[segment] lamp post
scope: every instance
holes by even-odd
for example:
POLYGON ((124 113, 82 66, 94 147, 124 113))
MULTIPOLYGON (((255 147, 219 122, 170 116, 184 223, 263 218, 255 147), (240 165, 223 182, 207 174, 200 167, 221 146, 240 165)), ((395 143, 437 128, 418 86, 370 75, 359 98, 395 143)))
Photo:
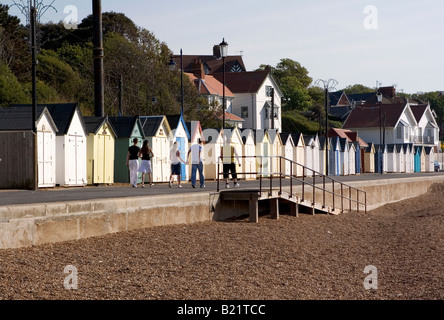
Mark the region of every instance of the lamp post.
POLYGON ((223 116, 222 129, 226 128, 225 127, 225 58, 227 57, 228 47, 228 43, 225 42, 224 37, 223 40, 219 45, 220 51, 220 56, 222 57, 223 63, 223 108, 223 116))
POLYGON ((320 79, 316 80, 315 85, 319 85, 322 84, 323 86, 324 92, 325 114, 325 134, 324 132, 325 138, 325 165, 326 163, 325 170, 325 174, 327 177, 329 173, 328 142, 328 95, 329 89, 331 89, 335 87, 338 83, 336 79, 331 79, 325 80, 320 79))
MULTIPOLYGON (((379 89, 376 95, 378 104, 379 113, 380 139, 380 147, 381 149, 383 147, 382 142, 382 121, 381 110, 382 98, 383 96, 379 89)), ((383 161, 382 150, 380 149, 380 158, 381 156, 380 165, 380 173, 383 174, 383 161)))
MULTIPOLYGON (((183 56, 182 49, 180 49, 180 61, 181 79, 181 116, 183 116, 184 104, 183 77, 183 56)), ((176 64, 172 57, 171 56, 168 66, 171 71, 175 70, 176 66, 176 64)))

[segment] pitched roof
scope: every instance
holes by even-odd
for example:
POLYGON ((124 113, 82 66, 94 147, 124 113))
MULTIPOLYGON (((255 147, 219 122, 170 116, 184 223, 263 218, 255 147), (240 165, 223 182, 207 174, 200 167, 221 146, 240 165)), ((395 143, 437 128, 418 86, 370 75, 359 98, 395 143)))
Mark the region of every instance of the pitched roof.
POLYGON ((140 119, 143 130, 145 137, 150 137, 155 136, 156 133, 164 118, 164 116, 141 116, 140 119))
POLYGON ((92 133, 97 134, 98 131, 105 123, 108 124, 111 130, 116 137, 116 132, 113 126, 108 119, 108 117, 98 117, 92 116, 90 117, 86 116, 88 117, 84 117, 85 124, 87 131, 87 133, 92 133))
MULTIPOLYGON (((222 59, 218 59, 212 55, 182 55, 183 64, 183 68, 184 72, 189 72, 193 73, 195 71, 194 68, 196 61, 202 62, 208 70, 208 74, 223 73, 224 67, 222 59)), ((242 56, 238 55, 234 56, 227 56, 225 59, 225 71, 229 73, 233 66, 237 64, 246 72, 246 68, 242 56)), ((173 55, 173 59, 176 63, 176 67, 177 65, 180 69, 180 55, 173 55)))
POLYGON ((343 128, 371 128, 380 127, 381 123, 380 119, 381 120, 385 120, 385 127, 395 127, 406 107, 406 104, 382 104, 380 107, 376 105, 368 105, 356 106, 352 111, 348 117, 343 125, 343 128))
MULTIPOLYGON (((244 122, 245 120, 231 113, 227 112, 225 112, 225 120, 228 121, 240 122, 244 122)), ((223 119, 222 115, 221 115, 217 117, 220 119, 223 119)))
MULTIPOLYGON (((257 93, 263 84, 269 74, 269 71, 254 71, 252 72, 243 72, 229 73, 225 73, 225 84, 234 94, 239 93, 257 93)), ((218 80, 223 83, 223 74, 214 74, 214 77, 218 80)))
POLYGON ((113 126, 116 132, 117 137, 121 138, 124 137, 131 137, 133 130, 135 126, 139 120, 138 116, 119 116, 117 117, 109 117, 109 121, 113 126))
MULTIPOLYGON (((18 107, 4 107, 0 108, 0 130, 32 130, 32 107, 24 106, 18 107)), ((58 132, 58 127, 54 122, 51 115, 46 107, 41 107, 36 108, 37 116, 37 121, 39 121, 43 115, 43 113, 47 115, 50 122, 54 128, 55 132, 58 132)))
MULTIPOLYGON (((223 84, 221 82, 211 75, 206 75, 204 79, 201 79, 190 73, 185 74, 190 78, 191 82, 195 85, 199 93, 203 95, 214 95, 223 96, 223 84)), ((226 85, 225 88, 225 97, 234 97, 234 95, 226 85)))
MULTIPOLYGON (((39 110, 46 107, 51 115, 52 118, 58 129, 57 135, 64 135, 68 133, 69 127, 76 110, 80 113, 80 119, 81 123, 84 128, 86 134, 86 129, 83 117, 80 108, 78 107, 78 103, 62 103, 60 104, 38 104, 37 106, 39 110)), ((32 104, 11 104, 10 107, 31 107, 32 109, 32 104)))
POLYGON ((419 122, 426 111, 428 106, 428 104, 421 104, 417 105, 410 105, 410 107, 415 117, 415 119, 418 123, 419 122))
POLYGON ((360 147, 367 147, 368 145, 367 143, 358 136, 358 132, 354 132, 350 130, 346 129, 334 128, 330 128, 328 132, 328 136, 331 137, 338 136, 342 138, 346 138, 350 142, 359 142, 360 147))

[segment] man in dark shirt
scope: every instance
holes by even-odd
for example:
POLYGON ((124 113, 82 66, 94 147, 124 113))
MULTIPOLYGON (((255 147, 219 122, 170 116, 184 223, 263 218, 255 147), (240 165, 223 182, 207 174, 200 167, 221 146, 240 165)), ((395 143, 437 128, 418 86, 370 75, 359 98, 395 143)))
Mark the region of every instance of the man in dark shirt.
POLYGON ((138 167, 139 163, 138 160, 138 156, 140 149, 141 148, 137 146, 138 142, 138 138, 134 138, 133 141, 133 145, 128 148, 128 152, 126 161, 126 165, 128 166, 130 173, 130 182, 133 187, 137 187, 138 171, 138 167))

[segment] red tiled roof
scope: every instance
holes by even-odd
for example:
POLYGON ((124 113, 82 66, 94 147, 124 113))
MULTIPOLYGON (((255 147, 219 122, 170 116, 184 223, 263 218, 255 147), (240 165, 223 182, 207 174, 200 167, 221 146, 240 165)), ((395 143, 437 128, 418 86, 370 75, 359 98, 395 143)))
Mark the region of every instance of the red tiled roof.
POLYGON ((401 104, 383 104, 379 107, 378 105, 372 104, 368 104, 360 106, 355 107, 351 112, 349 116, 346 120, 343 126, 344 129, 351 128, 365 128, 380 127, 381 123, 380 114, 382 119, 385 123, 385 127, 394 127, 400 118, 403 112, 407 105, 403 103, 401 104))
MULTIPOLYGON (((234 93, 254 93, 258 92, 268 75, 270 71, 255 71, 251 72, 241 72, 225 73, 225 83, 228 88, 234 93)), ((223 83, 223 74, 214 74, 214 77, 223 83)))
POLYGON ((348 142, 359 142, 360 147, 367 147, 368 145, 365 141, 358 137, 358 132, 354 132, 350 130, 346 129, 335 128, 331 128, 328 133, 328 136, 331 137, 337 136, 342 138, 346 138, 348 142))
MULTIPOLYGON (((242 122, 245 120, 231 113, 227 112, 225 112, 225 120, 229 121, 233 121, 242 122)), ((223 118, 221 114, 220 116, 217 117, 220 119, 222 119, 223 118)))
MULTIPOLYGON (((186 73, 190 79, 196 86, 197 87, 200 94, 207 95, 218 95, 222 97, 223 95, 223 84, 212 76, 211 75, 207 75, 206 74, 205 79, 201 79, 197 78, 194 74, 186 73)), ((234 97, 234 94, 225 85, 225 96, 228 97, 234 97)))

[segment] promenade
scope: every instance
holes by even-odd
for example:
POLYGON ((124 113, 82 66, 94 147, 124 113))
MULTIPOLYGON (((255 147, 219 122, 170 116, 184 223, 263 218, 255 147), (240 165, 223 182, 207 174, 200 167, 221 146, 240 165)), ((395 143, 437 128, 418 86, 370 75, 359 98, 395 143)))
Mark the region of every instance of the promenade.
MULTIPOLYGON (((119 184, 100 186, 91 186, 66 188, 60 187, 45 189, 40 189, 36 191, 26 190, 0 190, 0 206, 20 204, 38 204, 54 202, 63 202, 81 200, 106 199, 112 198, 135 197, 139 196, 143 197, 161 195, 169 195, 193 193, 212 193, 217 192, 217 181, 205 181, 206 188, 192 188, 190 182, 182 182, 183 187, 179 189, 176 182, 170 189, 167 183, 158 183, 151 187, 145 184, 145 188, 132 188, 130 184, 119 184)), ((432 173, 386 174, 370 173, 357 175, 343 176, 332 176, 331 178, 345 183, 366 182, 369 184, 388 179, 401 181, 408 178, 437 177, 442 176, 444 179, 444 172, 434 172, 432 173)), ((240 189, 250 189, 259 187, 259 180, 240 180, 240 189)), ((269 186, 269 180, 264 178, 263 181, 263 186, 269 186)), ((225 186, 224 181, 220 181, 220 190, 224 190, 225 186)), ((278 186, 279 180, 273 179, 274 188, 278 186)), ((289 180, 283 180, 283 186, 289 186, 289 180)), ((312 181, 312 177, 306 177, 307 181, 312 181)), ((321 183, 321 179, 317 177, 316 181, 321 183)), ((230 187, 233 188, 233 183, 230 181, 230 187)))

